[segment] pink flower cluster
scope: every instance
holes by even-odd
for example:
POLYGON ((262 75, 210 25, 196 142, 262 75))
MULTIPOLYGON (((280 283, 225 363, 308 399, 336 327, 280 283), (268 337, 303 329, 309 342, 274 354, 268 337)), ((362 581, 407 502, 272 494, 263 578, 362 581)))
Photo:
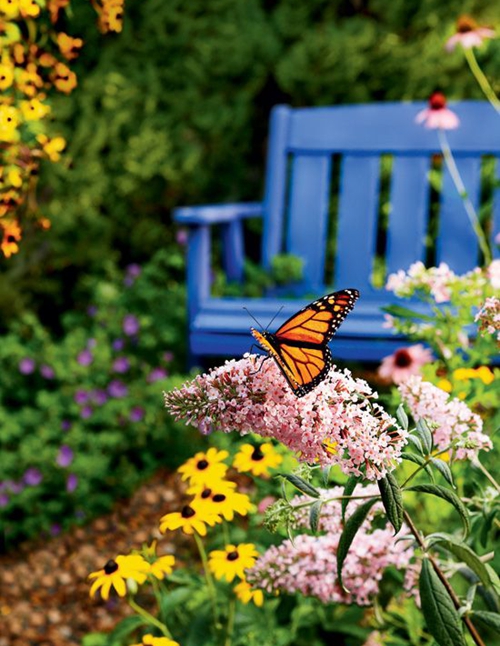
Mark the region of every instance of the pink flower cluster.
POLYGON ((413 374, 419 374, 423 365, 432 362, 433 358, 432 352, 421 344, 417 344, 411 346, 399 348, 391 355, 385 357, 382 361, 378 371, 379 376, 383 379, 398 384, 402 382, 413 374))
POLYGON ((243 359, 227 361, 224 365, 196 378, 179 389, 164 394, 166 407, 178 419, 182 418, 205 433, 215 429, 225 432, 236 431, 242 435, 253 432, 265 437, 274 437, 297 453, 300 460, 324 464, 338 464, 345 473, 363 474, 370 480, 381 478, 401 460, 401 451, 406 442, 406 433, 373 399, 377 397, 365 381, 353 378, 348 371, 340 372, 334 369, 322 383, 304 397, 299 398, 294 395, 274 361, 254 355, 247 355, 243 359))
MULTIPOLYGON (((255 586, 269 592, 299 593, 317 598, 324 603, 355 603, 361 605, 369 605, 372 599, 378 592, 378 585, 386 568, 390 565, 402 570, 407 568, 413 555, 413 549, 407 541, 398 540, 389 524, 380 529, 371 529, 375 509, 364 522, 355 537, 345 560, 342 573, 344 585, 348 593, 338 584, 336 558, 339 540, 342 532, 340 500, 330 500, 323 505, 319 528, 327 533, 319 536, 301 534, 294 538, 293 543, 287 539, 277 546, 272 546, 258 559, 253 568, 247 571, 247 578, 255 586)), ((356 495, 377 495, 378 489, 373 485, 366 488, 360 487, 356 488, 356 495)), ((321 493, 329 498, 342 495, 342 487, 335 487, 321 493)), ((354 511, 357 505, 364 501, 352 500, 347 511, 348 515, 354 511)), ((307 526, 307 513, 297 518, 298 525, 307 526)), ((291 502, 300 504, 310 499, 305 496, 298 496, 291 502)), ((403 527, 401 535, 407 530, 403 527)))
POLYGON ((489 450, 493 447, 490 438, 482 432, 483 424, 481 418, 470 410, 465 403, 456 398, 450 399, 446 392, 417 376, 413 376, 399 386, 399 390, 412 415, 416 420, 423 419, 436 425, 433 435, 434 443, 441 450, 452 449, 456 459, 473 459, 480 449, 489 450))
POLYGON ((487 334, 492 335, 496 334, 497 341, 500 343, 500 299, 495 297, 491 297, 486 299, 482 307, 475 317, 475 322, 479 323, 479 329, 483 335, 487 334))

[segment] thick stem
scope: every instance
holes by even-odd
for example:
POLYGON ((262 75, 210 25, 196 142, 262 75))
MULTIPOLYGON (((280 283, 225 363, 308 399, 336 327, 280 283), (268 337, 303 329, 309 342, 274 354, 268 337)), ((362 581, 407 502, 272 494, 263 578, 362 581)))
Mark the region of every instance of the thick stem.
POLYGON ((461 198, 468 217, 475 234, 484 257, 485 264, 489 265, 492 260, 491 252, 488 245, 485 235, 482 229, 477 215, 473 205, 468 195, 457 167, 453 156, 445 133, 443 129, 439 128, 438 135, 445 162, 450 173, 450 175, 461 198))
MULTIPOLYGON (((460 601, 440 568, 437 562, 432 555, 428 553, 423 539, 413 522, 407 511, 405 509, 404 514, 405 521, 411 532, 419 545, 426 554, 436 574, 445 587, 457 610, 461 607, 460 601)), ((469 616, 465 615, 462 618, 467 627, 472 638, 477 645, 478 646, 486 646, 477 631, 469 616)))
POLYGON ((199 535, 195 531, 194 536, 198 549, 202 563, 206 580, 212 607, 214 625, 217 630, 218 625, 216 601, 216 592, 212 576, 208 566, 208 561, 205 549, 202 541, 199 535))
POLYGON ((474 54, 473 48, 463 48, 464 55, 471 70, 471 71, 479 85, 485 96, 495 110, 500 114, 500 101, 491 86, 487 78, 481 69, 474 54))
POLYGON ((134 611, 142 617, 143 617, 146 622, 154 626, 160 630, 165 637, 172 639, 172 636, 166 625, 159 621, 152 615, 147 611, 136 603, 131 596, 128 600, 129 604, 134 611))

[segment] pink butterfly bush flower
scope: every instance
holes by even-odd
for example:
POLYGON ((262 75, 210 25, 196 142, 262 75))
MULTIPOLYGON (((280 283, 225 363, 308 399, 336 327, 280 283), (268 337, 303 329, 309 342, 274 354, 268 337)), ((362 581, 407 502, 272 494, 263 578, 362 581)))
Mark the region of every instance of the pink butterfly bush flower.
POLYGON ((417 344, 404 348, 399 348, 391 355, 384 358, 378 370, 379 376, 388 381, 398 384, 406 380, 409 376, 420 373, 421 367, 433 360, 432 352, 421 344, 417 344))
POLYGON ((480 333, 484 336, 487 335, 495 335, 498 342, 500 345, 500 299, 495 297, 491 297, 486 299, 483 305, 475 317, 475 320, 478 324, 480 333))
POLYGON ((428 107, 418 113, 415 119, 416 123, 423 123, 427 129, 441 129, 446 130, 458 128, 460 122, 458 117, 453 111, 446 107, 446 99, 443 93, 438 92, 434 92, 429 99, 428 103, 428 107))
POLYGON ((416 420, 423 419, 436 425, 433 434, 434 442, 440 451, 451 447, 454 451, 456 459, 473 459, 480 450, 489 450, 493 447, 490 438, 482 432, 483 423, 479 415, 473 413, 465 403, 457 398, 450 399, 449 394, 434 385, 424 381, 418 376, 412 376, 398 387, 403 400, 408 406, 412 415, 416 420))
POLYGON ((495 32, 493 29, 479 26, 470 16, 462 15, 457 19, 456 28, 456 33, 446 41, 445 49, 450 52, 454 50, 457 45, 461 45, 465 49, 470 49, 474 47, 479 47, 485 39, 495 38, 495 32))
POLYGON ((227 361, 224 365, 196 378, 179 389, 164 394, 166 406, 176 419, 184 419, 203 433, 211 432, 212 428, 226 432, 236 431, 242 435, 253 432, 265 437, 274 437, 298 454, 299 460, 307 462, 317 462, 323 465, 338 464, 345 473, 360 475, 362 471, 371 480, 381 478, 401 460, 401 450, 407 442, 407 434, 374 400, 377 396, 364 380, 354 379, 348 370, 340 372, 333 368, 326 380, 301 399, 295 396, 274 361, 247 354, 243 359, 227 361))
MULTIPOLYGON (((379 590, 379 583, 386 568, 390 565, 402 570, 407 568, 414 554, 411 541, 397 540, 408 530, 404 527, 398 536, 394 536, 392 527, 388 523, 380 529, 373 529, 373 517, 382 508, 377 502, 355 536, 344 563, 342 574, 345 587, 349 592, 341 588, 337 579, 337 550, 343 527, 340 500, 328 500, 344 493, 342 487, 334 487, 320 492, 325 501, 323 505, 318 530, 325 533, 318 536, 300 534, 294 538, 293 544, 288 538, 279 545, 270 547, 247 573, 247 579, 254 586, 269 592, 299 593, 319 599, 322 603, 340 603, 368 605, 379 590)), ((308 509, 302 509, 296 519, 296 527, 306 529, 308 525, 308 509)), ((378 488, 373 485, 356 488, 356 495, 378 495, 378 488)), ((363 500, 351 500, 346 513, 350 515, 363 500)), ((292 506, 312 500, 306 496, 297 496, 291 502, 292 506)))

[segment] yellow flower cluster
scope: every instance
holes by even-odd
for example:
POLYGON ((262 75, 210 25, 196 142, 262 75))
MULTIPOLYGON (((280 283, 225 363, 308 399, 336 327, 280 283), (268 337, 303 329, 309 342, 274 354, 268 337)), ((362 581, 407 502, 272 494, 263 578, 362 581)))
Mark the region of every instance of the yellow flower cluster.
MULTIPOLYGON (((486 366, 482 366, 476 369, 472 368, 461 368, 454 370, 451 376, 451 379, 442 379, 438 381, 437 386, 446 392, 451 393, 453 389, 453 383, 458 382, 468 382, 472 380, 480 380, 483 384, 488 385, 492 383, 495 379, 495 375, 489 367, 486 366)), ((465 393, 459 393, 460 396, 465 393)))
MULTIPOLYGON (((39 163, 44 158, 54 162, 58 162, 67 143, 59 136, 51 138, 47 132, 47 118, 51 112, 49 96, 53 89, 68 95, 77 85, 77 77, 66 63, 77 57, 84 41, 62 32, 51 31, 47 24, 55 24, 59 17, 59 13, 69 5, 70 0, 0 0, 0 145, 3 154, 0 164, 0 250, 7 258, 18 252, 21 235, 19 220, 20 210, 24 207, 23 219, 28 216, 37 220, 40 227, 46 229, 46 221, 38 212, 34 194, 39 163)), ((123 0, 103 0, 102 5, 93 3, 100 16, 98 24, 107 26, 103 31, 121 31, 123 15, 123 0)))

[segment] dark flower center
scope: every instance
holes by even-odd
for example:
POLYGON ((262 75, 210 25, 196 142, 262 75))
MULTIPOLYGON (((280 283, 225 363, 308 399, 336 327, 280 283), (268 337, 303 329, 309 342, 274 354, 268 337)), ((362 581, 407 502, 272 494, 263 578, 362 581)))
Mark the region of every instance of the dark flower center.
POLYGON ((118 570, 118 565, 114 560, 110 559, 105 565, 103 569, 106 575, 110 575, 118 570))
POLYGON ((196 513, 194 509, 188 505, 186 505, 182 508, 181 512, 181 516, 184 518, 192 518, 195 514, 196 513))
POLYGON ((470 16, 464 15, 458 18, 456 25, 456 29, 457 33, 466 33, 474 30, 477 28, 477 24, 470 16))
POLYGON ((239 557, 238 551, 236 550, 233 551, 228 553, 227 556, 227 560, 230 561, 234 561, 238 559, 239 557))
POLYGON ((213 497, 213 501, 216 502, 222 502, 226 500, 226 496, 223 494, 215 494, 213 497))
POLYGON ((208 461, 204 459, 197 461, 197 465, 196 465, 198 470, 205 470, 209 465, 208 461))
POLYGON ((212 492, 212 490, 208 488, 206 489, 204 489, 200 497, 204 499, 205 499, 209 498, 212 492))
POLYGON ((259 461, 263 459, 264 455, 261 450, 260 446, 256 446, 258 447, 255 447, 251 456, 252 461, 259 461))
POLYGON ((446 97, 440 92, 434 92, 431 96, 429 100, 429 105, 432 110, 439 110, 443 109, 446 105, 446 97))
POLYGON ((400 349, 395 352, 395 364, 397 367, 404 368, 409 366, 412 362, 412 357, 406 349, 400 349))
POLYGON ((15 237, 11 235, 7 235, 7 242, 10 243, 14 243, 15 241, 15 237))

